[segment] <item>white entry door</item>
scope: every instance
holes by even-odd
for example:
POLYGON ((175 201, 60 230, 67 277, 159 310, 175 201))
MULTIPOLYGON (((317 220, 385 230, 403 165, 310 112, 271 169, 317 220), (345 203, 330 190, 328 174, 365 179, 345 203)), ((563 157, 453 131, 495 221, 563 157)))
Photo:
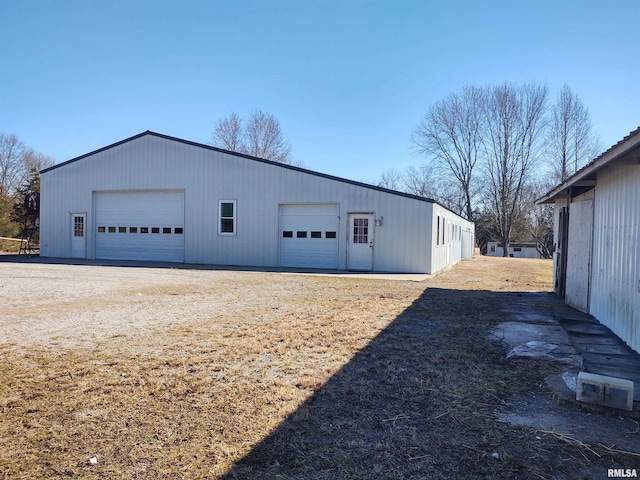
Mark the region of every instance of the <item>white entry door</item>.
POLYGON ((374 228, 374 214, 349 214, 348 262, 348 269, 352 270, 369 271, 373 269, 374 228))
POLYGON ((82 213, 73 213, 71 216, 71 258, 86 258, 86 214, 82 213))

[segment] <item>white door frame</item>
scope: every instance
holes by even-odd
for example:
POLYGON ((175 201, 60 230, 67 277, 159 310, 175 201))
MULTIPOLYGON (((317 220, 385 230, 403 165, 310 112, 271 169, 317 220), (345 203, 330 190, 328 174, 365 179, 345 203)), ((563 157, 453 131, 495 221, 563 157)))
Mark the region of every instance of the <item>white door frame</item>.
POLYGON ((364 213, 348 212, 347 240, 347 270, 373 271, 373 256, 375 236, 375 213, 367 212, 364 213), (363 220, 359 226, 354 225, 355 219, 363 220))
POLYGON ((70 212, 71 247, 70 258, 86 258, 87 232, 86 212, 70 212), (82 220, 77 223, 77 219, 82 220))

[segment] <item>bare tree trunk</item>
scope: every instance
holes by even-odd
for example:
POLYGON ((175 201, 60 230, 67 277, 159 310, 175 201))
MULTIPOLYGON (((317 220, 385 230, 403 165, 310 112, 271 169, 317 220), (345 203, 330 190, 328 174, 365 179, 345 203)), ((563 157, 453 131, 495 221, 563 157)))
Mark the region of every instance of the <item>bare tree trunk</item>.
POLYGON ((505 84, 488 89, 485 112, 487 125, 487 136, 485 142, 485 149, 487 157, 487 173, 490 204, 494 213, 500 241, 504 249, 503 256, 509 256, 509 244, 514 219, 518 211, 522 192, 538 153, 539 143, 544 126, 543 122, 548 88, 531 84, 517 88, 513 85, 505 84))

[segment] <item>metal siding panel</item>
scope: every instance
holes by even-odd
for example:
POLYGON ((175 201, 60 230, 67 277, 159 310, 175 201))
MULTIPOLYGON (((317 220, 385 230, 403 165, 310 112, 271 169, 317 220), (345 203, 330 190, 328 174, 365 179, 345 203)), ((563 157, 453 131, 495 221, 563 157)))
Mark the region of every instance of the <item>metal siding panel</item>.
POLYGON ((607 168, 598 174, 598 184, 596 189, 592 281, 590 313, 607 326, 635 350, 640 352, 640 226, 640 166, 619 166, 607 168))
POLYGON ((567 304, 584 312, 588 311, 591 249, 593 233, 593 202, 589 200, 570 203, 567 269, 567 278, 565 298, 567 304))

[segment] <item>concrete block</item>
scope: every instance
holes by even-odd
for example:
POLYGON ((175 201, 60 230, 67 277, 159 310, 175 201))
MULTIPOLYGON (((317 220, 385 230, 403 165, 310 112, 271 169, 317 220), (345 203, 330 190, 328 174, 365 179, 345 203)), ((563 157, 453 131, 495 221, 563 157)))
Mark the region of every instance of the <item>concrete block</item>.
POLYGON ((634 384, 631 380, 584 372, 579 372, 577 379, 576 399, 579 401, 598 404, 615 408, 633 411, 634 384))

